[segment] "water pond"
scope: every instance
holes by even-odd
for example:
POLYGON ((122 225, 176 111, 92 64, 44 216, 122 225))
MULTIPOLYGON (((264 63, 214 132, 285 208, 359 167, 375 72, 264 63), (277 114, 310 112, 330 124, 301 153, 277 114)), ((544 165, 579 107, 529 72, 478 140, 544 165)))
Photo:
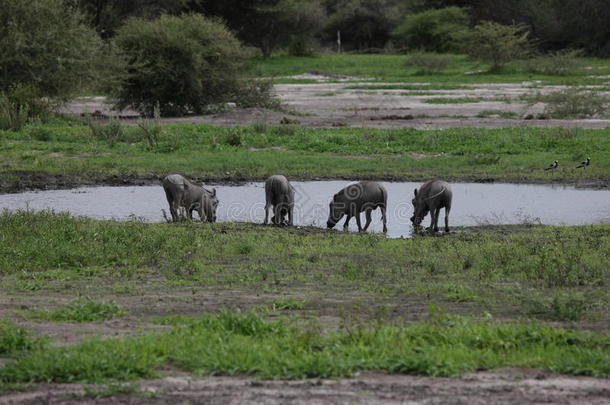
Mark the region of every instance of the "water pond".
MULTIPOLYGON (((461 183, 453 183, 453 206, 450 216, 450 226, 468 226, 492 224, 517 224, 529 222, 551 225, 573 225, 610 223, 610 190, 579 189, 568 186, 461 183)), ((163 188, 159 186, 85 187, 69 190, 42 191, 0 195, 0 209, 25 209, 38 210, 49 209, 97 219, 127 220, 136 217, 149 222, 159 222, 164 220, 162 210, 169 211, 163 188)), ((253 222, 262 222, 264 218, 264 183, 255 182, 242 185, 227 185, 215 186, 220 202, 217 213, 218 221, 253 222)), ((310 182, 291 182, 296 189, 295 202, 295 225, 301 225, 324 227, 328 216, 328 204, 333 194, 348 184, 348 181, 314 181, 310 182)), ((414 188, 420 187, 421 183, 401 182, 382 182, 388 190, 388 236, 393 237, 410 236, 411 228, 409 219, 412 214, 411 200, 414 188)), ((380 211, 373 212, 372 231, 381 231, 380 211)), ((356 224, 353 218, 349 230, 356 231, 356 224)), ((424 225, 429 225, 429 216, 424 221, 424 225)), ((445 216, 442 211, 440 225, 445 216)))

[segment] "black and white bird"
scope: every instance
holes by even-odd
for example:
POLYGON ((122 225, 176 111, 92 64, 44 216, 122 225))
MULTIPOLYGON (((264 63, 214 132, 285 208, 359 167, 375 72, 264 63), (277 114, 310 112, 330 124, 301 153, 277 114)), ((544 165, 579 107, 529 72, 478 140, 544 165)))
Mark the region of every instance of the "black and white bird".
POLYGON ((546 171, 551 170, 553 170, 557 168, 558 166, 558 162, 556 159, 550 166, 545 169, 546 171))
POLYGON ((590 157, 587 157, 587 159, 585 161, 581 162, 582 163, 575 168, 585 168, 589 166, 590 164, 590 157))

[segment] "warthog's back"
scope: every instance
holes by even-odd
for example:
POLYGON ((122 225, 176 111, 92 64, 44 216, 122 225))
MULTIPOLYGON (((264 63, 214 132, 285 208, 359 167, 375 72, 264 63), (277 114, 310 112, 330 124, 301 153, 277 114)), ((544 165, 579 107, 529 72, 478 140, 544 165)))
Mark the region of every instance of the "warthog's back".
POLYGON ((265 183, 265 191, 267 203, 274 205, 282 203, 293 203, 294 195, 294 191, 285 176, 279 175, 273 175, 268 178, 265 183))
POLYGON ((376 182, 370 181, 364 181, 358 183, 352 184, 344 188, 338 193, 339 199, 345 203, 354 204, 358 210, 365 205, 372 205, 375 207, 387 204, 387 191, 384 186, 376 182))
POLYGON ((421 186, 418 197, 425 201, 428 205, 438 207, 451 207, 452 197, 452 190, 450 185, 446 181, 440 180, 430 180, 421 186))

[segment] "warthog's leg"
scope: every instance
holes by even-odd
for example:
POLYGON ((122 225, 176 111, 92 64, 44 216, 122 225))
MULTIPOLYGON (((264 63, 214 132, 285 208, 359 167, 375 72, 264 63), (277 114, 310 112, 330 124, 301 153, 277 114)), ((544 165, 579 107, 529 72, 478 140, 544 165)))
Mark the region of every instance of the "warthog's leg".
POLYGON ((386 209, 385 205, 380 206, 380 207, 382 215, 383 231, 385 234, 387 231, 387 222, 386 213, 386 209))
POLYGON ((282 207, 281 203, 279 203, 274 206, 274 224, 277 225, 282 225, 283 219, 282 211, 282 207))
POLYGON ((290 226, 293 226, 293 213, 294 207, 289 207, 288 211, 288 215, 289 219, 288 222, 290 226))
POLYGON ((169 189, 164 189, 164 190, 166 194, 166 198, 168 202, 171 216, 172 218, 172 222, 177 222, 178 220, 178 214, 176 205, 173 197, 169 189))
POLYGON ((445 207, 445 232, 449 232, 449 217, 450 207, 445 207))
POLYGON ((362 232, 363 230, 361 224, 361 220, 360 213, 356 213, 355 215, 358 229, 359 232, 362 232))
POLYGON ((371 222, 371 217, 372 209, 368 208, 370 209, 366 209, 365 214, 366 222, 363 230, 366 232, 371 222))
POLYGON ((344 231, 347 231, 349 224, 350 218, 351 220, 351 216, 352 215, 348 214, 347 213, 345 222, 343 226, 344 231))
MULTIPOLYGON (((434 211, 434 215, 433 220, 434 220, 434 224, 433 228, 434 232, 438 232, 439 228, 438 227, 438 221, 440 214, 440 208, 435 208, 433 211, 434 211)), ((432 211, 430 212, 432 213, 432 211)))
POLYGON ((268 222, 268 217, 269 213, 270 205, 269 203, 266 203, 265 208, 265 215, 264 224, 267 224, 268 222))

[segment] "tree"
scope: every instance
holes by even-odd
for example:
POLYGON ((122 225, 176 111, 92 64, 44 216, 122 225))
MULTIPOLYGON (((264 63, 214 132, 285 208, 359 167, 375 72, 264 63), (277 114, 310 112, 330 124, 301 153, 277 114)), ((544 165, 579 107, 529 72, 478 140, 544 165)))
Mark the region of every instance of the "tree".
POLYGON ((465 9, 454 7, 428 10, 420 13, 407 15, 403 21, 394 32, 394 36, 399 44, 411 48, 415 48, 435 52, 445 52, 458 50, 460 47, 460 41, 466 37, 468 31, 469 17, 465 9))
POLYGON ((364 50, 372 48, 383 48, 390 39, 392 32, 396 26, 401 13, 400 1, 396 0, 332 0, 327 2, 327 11, 329 15, 329 21, 325 30, 326 38, 330 43, 336 36, 337 31, 341 32, 342 41, 345 48, 364 50))
POLYGON ((488 21, 484 21, 473 28, 467 50, 470 55, 491 64, 491 70, 494 71, 500 70, 504 65, 513 60, 524 57, 531 51, 532 44, 529 38, 529 31, 522 25, 504 25, 488 21))
POLYGON ((326 16, 320 0, 305 1, 297 0, 253 0, 249 1, 235 0, 209 0, 198 6, 191 6, 191 9, 208 15, 222 18, 244 43, 259 48, 264 56, 270 56, 274 50, 287 45, 292 37, 310 38, 323 28, 326 16))
POLYGON ((177 14, 187 10, 187 6, 188 0, 132 0, 128 1, 120 0, 66 0, 67 4, 79 7, 86 16, 89 23, 104 38, 112 37, 116 31, 128 18, 137 17, 149 19, 155 18, 164 13, 169 14, 177 14))
POLYGON ((130 106, 143 113, 150 116, 158 104, 162 115, 179 115, 191 112, 201 113, 206 106, 231 100, 241 89, 240 75, 244 66, 245 56, 239 42, 227 28, 221 23, 198 14, 175 16, 164 15, 156 20, 132 19, 117 31, 116 43, 129 58, 129 69, 128 78, 117 91, 119 108, 130 106))
POLYGON ((112 57, 107 58, 107 63, 102 63, 104 45, 93 29, 84 24, 82 13, 71 7, 65 7, 62 0, 34 0, 26 2, 19 0, 0 0, 0 78, 0 92, 19 84, 32 86, 38 94, 42 96, 66 99, 85 84, 98 81, 110 72, 112 57))

